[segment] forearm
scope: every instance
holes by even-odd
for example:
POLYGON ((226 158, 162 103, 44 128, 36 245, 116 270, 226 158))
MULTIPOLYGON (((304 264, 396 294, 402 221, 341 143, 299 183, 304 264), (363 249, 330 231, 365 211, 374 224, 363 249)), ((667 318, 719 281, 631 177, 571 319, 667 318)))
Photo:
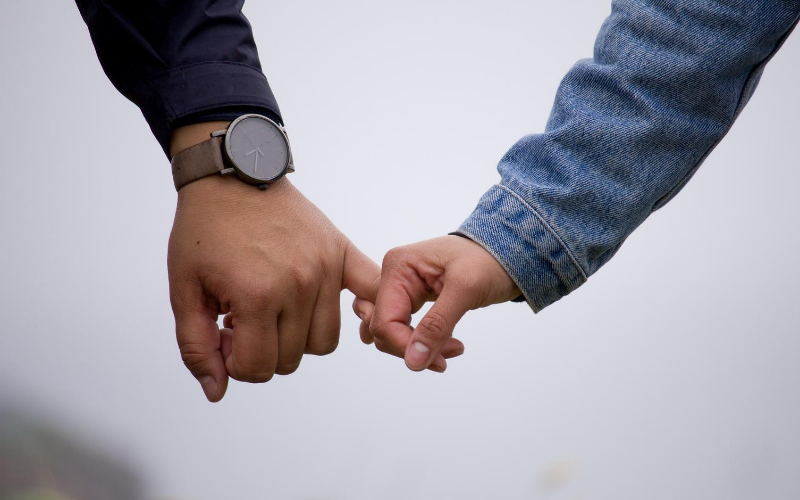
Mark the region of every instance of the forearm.
POLYGON ((499 260, 523 292, 536 312, 577 288, 613 256, 628 236, 653 212, 672 199, 726 133, 751 96, 767 61, 796 24, 800 11, 799 1, 721 2, 702 0, 682 2, 678 8, 673 2, 617 0, 597 39, 594 59, 581 61, 564 77, 545 133, 522 138, 500 161, 501 185, 491 189, 459 231, 481 244, 499 260))
POLYGON ((160 0, 125 1, 121 0, 77 0, 77 4, 87 25, 104 71, 118 90, 140 108, 165 153, 169 153, 171 132, 182 125, 218 120, 229 121, 246 112, 261 113, 281 123, 280 111, 261 68, 251 28, 241 11, 244 2, 240 0, 196 0, 192 1, 160 0))

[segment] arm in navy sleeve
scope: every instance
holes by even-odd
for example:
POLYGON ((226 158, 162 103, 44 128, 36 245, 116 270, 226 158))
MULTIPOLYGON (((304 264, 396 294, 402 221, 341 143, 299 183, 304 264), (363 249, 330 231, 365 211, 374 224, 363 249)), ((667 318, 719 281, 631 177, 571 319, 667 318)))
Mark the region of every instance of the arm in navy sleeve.
POLYGON ((613 0, 611 15, 600 30, 593 58, 578 62, 562 80, 545 133, 524 137, 500 160, 501 183, 488 191, 458 232, 482 245, 505 267, 534 311, 539 311, 579 287, 614 255, 628 237, 647 217, 673 199, 728 131, 753 94, 766 65, 796 25, 800 16, 800 0, 687 0, 679 2, 664 0, 613 0))
POLYGON ((87 25, 99 59, 106 74, 119 91, 140 108, 152 131, 167 155, 171 131, 178 126, 207 121, 232 119, 247 112, 261 113, 282 123, 278 106, 261 68, 250 24, 242 12, 244 0, 77 0, 78 9, 87 25))

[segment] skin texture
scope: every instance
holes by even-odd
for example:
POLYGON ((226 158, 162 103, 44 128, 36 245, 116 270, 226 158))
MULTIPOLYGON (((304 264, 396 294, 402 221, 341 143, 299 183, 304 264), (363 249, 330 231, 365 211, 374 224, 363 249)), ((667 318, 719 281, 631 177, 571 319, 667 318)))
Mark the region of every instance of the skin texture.
POLYGON ((444 372, 443 358, 450 358, 463 354, 464 344, 452 337, 455 326, 467 311, 509 301, 521 295, 519 289, 496 259, 482 247, 470 240, 456 236, 446 236, 390 250, 384 258, 379 292, 375 304, 358 296, 353 303, 354 312, 363 320, 360 330, 362 341, 368 344, 374 342, 377 348, 383 352, 404 358, 407 366, 415 372, 428 368, 444 372), (434 301, 433 306, 415 328, 411 326, 412 315, 428 301, 434 301))
MULTIPOLYGON (((184 363, 200 383, 209 402, 217 402, 225 395, 229 377, 239 381, 255 383, 268 382, 275 374, 286 375, 296 371, 304 354, 325 355, 334 351, 338 344, 340 328, 340 293, 345 287, 364 300, 375 301, 380 277, 380 268, 361 252, 307 199, 285 177, 263 192, 232 177, 209 176, 189 184, 179 191, 175 220, 169 242, 168 263, 171 301, 176 323, 177 340, 184 363), (222 314, 226 315, 223 329, 218 328, 217 319, 222 314)), ((226 122, 180 128, 173 137, 173 154, 207 139, 210 132, 225 127, 226 122)))

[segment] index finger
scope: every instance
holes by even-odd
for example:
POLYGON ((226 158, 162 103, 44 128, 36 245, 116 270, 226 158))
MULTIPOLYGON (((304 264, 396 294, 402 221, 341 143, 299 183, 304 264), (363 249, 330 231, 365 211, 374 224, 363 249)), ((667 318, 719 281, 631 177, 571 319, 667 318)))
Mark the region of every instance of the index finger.
POLYGON ((405 288, 407 284, 393 276, 391 270, 384 269, 384 273, 378 293, 369 328, 371 334, 382 343, 384 347, 396 356, 403 357, 409 340, 413 331, 410 325, 412 316, 412 312, 415 308, 410 295, 405 288))
MULTIPOLYGON (((412 314, 419 310, 425 302, 429 301, 430 293, 421 279, 417 282, 410 282, 402 277, 401 273, 388 267, 384 267, 384 272, 369 326, 369 333, 375 340, 376 347, 383 352, 393 355, 399 358, 404 358, 414 330, 411 324, 412 314)), ((444 371, 448 365, 444 359, 461 355, 464 350, 464 345, 458 340, 450 337, 429 366, 436 371, 444 371)), ((366 336, 362 332, 362 340, 366 336)))
POLYGON ((189 370, 200 383, 208 400, 214 402, 220 401, 226 392, 228 377, 221 351, 220 333, 217 324, 217 311, 208 305, 208 299, 198 286, 172 283, 170 292, 176 327, 176 336, 183 362, 189 370))

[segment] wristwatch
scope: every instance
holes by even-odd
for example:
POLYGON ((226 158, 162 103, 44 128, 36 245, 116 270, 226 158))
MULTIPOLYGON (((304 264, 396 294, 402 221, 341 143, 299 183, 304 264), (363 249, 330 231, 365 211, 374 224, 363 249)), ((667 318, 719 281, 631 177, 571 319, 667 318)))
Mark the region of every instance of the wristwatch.
POLYGON ((239 117, 230 124, 227 129, 213 132, 209 140, 191 147, 174 156, 171 162, 174 183, 177 190, 194 181, 210 175, 235 175, 242 181, 263 190, 289 172, 294 172, 293 160, 287 133, 283 127, 267 117, 256 114, 248 114, 239 117))

